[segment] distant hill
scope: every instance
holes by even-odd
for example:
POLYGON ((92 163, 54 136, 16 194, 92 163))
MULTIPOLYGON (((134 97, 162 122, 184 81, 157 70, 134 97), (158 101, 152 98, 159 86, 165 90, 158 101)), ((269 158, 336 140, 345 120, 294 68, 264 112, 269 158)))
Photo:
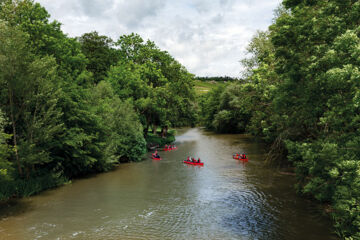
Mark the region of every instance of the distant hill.
POLYGON ((218 76, 216 77, 195 77, 195 80, 198 80, 204 82, 208 82, 213 81, 218 82, 239 81, 240 79, 227 76, 218 76))
MULTIPOLYGON (((194 87, 197 94, 200 95, 204 94, 208 92, 212 89, 216 87, 217 86, 225 84, 224 81, 216 81, 212 80, 207 81, 203 80, 195 80, 195 85, 194 87)), ((229 81, 225 81, 226 82, 231 82, 229 81)))

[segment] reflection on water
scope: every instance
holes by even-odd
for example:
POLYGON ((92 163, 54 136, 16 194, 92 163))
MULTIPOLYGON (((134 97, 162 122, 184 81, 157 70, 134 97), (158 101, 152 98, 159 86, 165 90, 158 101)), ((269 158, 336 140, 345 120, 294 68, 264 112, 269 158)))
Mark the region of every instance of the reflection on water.
POLYGON ((294 179, 290 176, 284 176, 263 166, 263 150, 261 145, 254 143, 250 137, 243 135, 217 135, 197 129, 179 130, 177 138, 178 150, 167 152, 159 152, 163 160, 159 161, 148 159, 140 163, 123 164, 112 172, 85 179, 74 181, 74 183, 10 205, 0 208, 0 239, 145 239, 295 239, 310 239, 323 240, 336 239, 331 233, 329 222, 321 215, 317 205, 297 197, 292 186, 294 179), (200 157, 205 163, 204 167, 186 165, 181 162, 188 156, 200 157), (233 153, 243 151, 248 154, 250 161, 245 164, 232 158, 233 153))

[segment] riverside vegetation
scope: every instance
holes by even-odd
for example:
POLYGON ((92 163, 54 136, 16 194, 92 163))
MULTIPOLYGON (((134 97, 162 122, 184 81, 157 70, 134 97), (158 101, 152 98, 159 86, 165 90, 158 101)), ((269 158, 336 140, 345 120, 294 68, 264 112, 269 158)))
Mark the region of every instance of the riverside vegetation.
POLYGON ((333 219, 337 234, 345 239, 360 239, 360 68, 360 0, 345 0, 341 1, 331 0, 322 1, 284 0, 281 6, 277 9, 273 23, 266 32, 259 31, 253 38, 248 48, 249 57, 242 61, 245 68, 244 76, 245 80, 216 88, 200 98, 202 124, 218 132, 235 133, 247 132, 267 142, 270 146, 267 163, 278 165, 290 165, 294 167, 297 178, 297 191, 305 196, 322 202, 333 219))
POLYGON ((13 196, 27 196, 51 187, 60 185, 72 178, 90 173, 110 170, 115 163, 127 161, 139 161, 146 148, 146 139, 154 139, 154 135, 149 133, 150 127, 165 137, 169 127, 194 125, 199 120, 201 125, 218 132, 231 133, 250 133, 269 144, 269 152, 267 160, 269 164, 294 167, 297 179, 296 189, 298 193, 323 203, 333 220, 337 234, 344 239, 360 239, 360 51, 360 2, 356 0, 331 0, 321 1, 299 0, 283 0, 282 5, 276 10, 273 22, 268 31, 256 33, 247 49, 250 56, 242 61, 245 68, 244 76, 238 80, 224 82, 226 78, 215 78, 223 83, 204 86, 213 89, 208 92, 201 92, 195 100, 194 76, 165 51, 160 50, 152 41, 145 41, 136 34, 122 36, 116 41, 95 32, 87 33, 77 38, 70 38, 63 33, 58 22, 49 22, 49 15, 44 8, 30 0, 2 0, 0 7, 0 199, 5 200, 13 196))
POLYGON ((62 32, 57 21, 50 21, 48 12, 39 4, 30 0, 18 1, 0 1, 0 167, 0 200, 31 195, 46 189, 60 185, 75 177, 110 170, 116 163, 128 161, 139 161, 146 150, 146 138, 163 143, 151 134, 147 137, 149 128, 156 129, 160 127, 162 137, 167 137, 168 126, 178 126, 191 125, 196 119, 194 100, 193 77, 184 67, 165 51, 160 50, 152 41, 145 41, 138 35, 134 34, 122 36, 116 41, 95 32, 87 33, 77 38, 71 38, 62 32))

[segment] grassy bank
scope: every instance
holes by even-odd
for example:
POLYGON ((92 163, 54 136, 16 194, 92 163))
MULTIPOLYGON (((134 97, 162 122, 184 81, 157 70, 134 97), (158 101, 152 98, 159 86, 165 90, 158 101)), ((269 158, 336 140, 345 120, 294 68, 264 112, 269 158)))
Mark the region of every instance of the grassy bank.
POLYGON ((226 84, 224 82, 206 81, 194 80, 195 84, 194 89, 195 87, 196 94, 200 95, 205 94, 211 90, 212 89, 220 85, 226 84))
MULTIPOLYGON (((28 197, 37 194, 46 190, 58 187, 70 182, 70 180, 61 174, 51 173, 45 173, 38 176, 31 176, 28 178, 20 178, 15 180, 9 181, 0 181, 0 203, 8 201, 9 199, 18 198, 28 197)), ((169 130, 166 138, 161 137, 161 131, 159 128, 156 134, 149 132, 146 138, 147 144, 158 145, 160 148, 166 144, 172 144, 175 140, 176 130, 169 130)))
POLYGON ((147 146, 153 146, 157 145, 160 147, 164 146, 166 144, 170 144, 174 142, 175 141, 175 137, 176 131, 174 130, 169 130, 167 135, 165 138, 161 137, 161 131, 158 130, 156 134, 154 134, 151 132, 149 132, 146 138, 147 146))
POLYGON ((0 202, 4 202, 12 198, 17 198, 28 197, 39 193, 48 189, 54 188, 65 184, 70 181, 66 178, 58 174, 45 174, 47 175, 30 177, 29 179, 18 179, 14 181, 5 181, 0 183, 0 202))

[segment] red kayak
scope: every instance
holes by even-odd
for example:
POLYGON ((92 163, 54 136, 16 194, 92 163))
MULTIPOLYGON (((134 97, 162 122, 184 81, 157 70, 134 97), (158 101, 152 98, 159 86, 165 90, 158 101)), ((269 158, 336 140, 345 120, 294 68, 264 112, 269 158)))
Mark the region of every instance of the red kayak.
POLYGON ((248 158, 241 158, 241 156, 239 156, 233 155, 233 159, 241 160, 244 161, 248 161, 248 158))
POLYGON ((170 148, 164 148, 161 150, 166 151, 176 150, 177 148, 178 147, 174 147, 170 148))
POLYGON ((188 161, 184 160, 183 162, 187 164, 192 165, 204 166, 204 163, 202 162, 199 163, 197 162, 188 161))
POLYGON ((154 157, 157 155, 153 154, 152 154, 151 158, 154 160, 161 160, 161 159, 160 155, 159 157, 154 157))

